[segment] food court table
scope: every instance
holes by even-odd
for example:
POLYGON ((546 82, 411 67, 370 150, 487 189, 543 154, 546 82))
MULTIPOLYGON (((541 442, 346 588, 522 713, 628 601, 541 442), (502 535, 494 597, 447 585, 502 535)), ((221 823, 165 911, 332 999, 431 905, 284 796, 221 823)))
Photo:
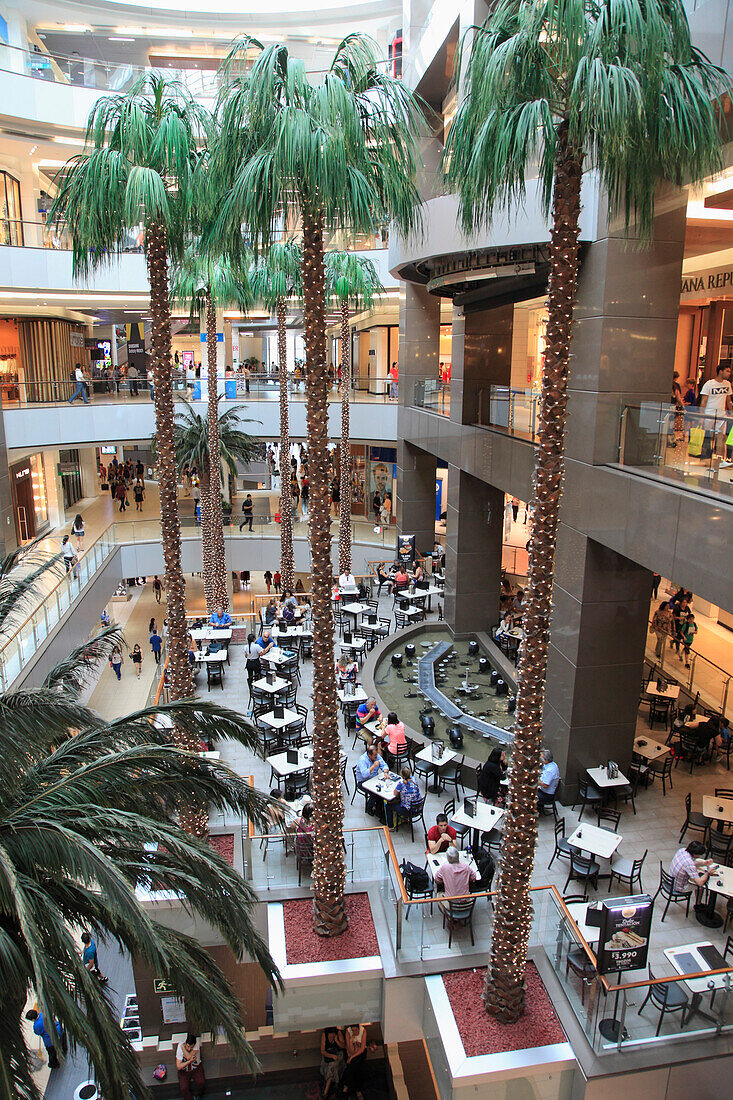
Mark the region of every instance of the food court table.
POLYGON ((299 716, 295 711, 283 708, 283 716, 280 718, 275 716, 274 711, 271 711, 259 716, 256 721, 264 724, 273 729, 278 730, 298 720, 299 716))
POLYGON ((628 786, 630 781, 620 770, 615 778, 609 778, 605 767, 586 768, 588 775, 595 786, 600 790, 606 790, 628 786))
POLYGON ((465 799, 463 805, 450 816, 449 824, 454 821, 473 830, 472 847, 476 850, 479 846, 479 834, 488 833, 497 828, 504 816, 505 811, 493 805, 478 801, 475 805, 475 812, 472 817, 465 812, 465 799))
POLYGON ((360 638, 353 638, 352 641, 348 642, 344 640, 339 641, 338 644, 341 650, 347 650, 358 654, 362 654, 366 645, 366 640, 362 637, 360 638))
POLYGON ((590 903, 588 902, 569 902, 565 905, 571 915, 574 924, 577 928, 579 932, 588 944, 592 945, 597 943, 600 935, 600 927, 592 925, 586 924, 586 918, 590 903))
POLYGON ((290 681, 275 675, 273 683, 270 683, 266 676, 254 682, 253 686, 257 689, 275 695, 293 686, 290 681))
POLYGON ((418 601, 422 599, 427 599, 427 610, 431 611, 431 601, 433 595, 439 596, 443 594, 441 589, 436 586, 431 585, 426 588, 416 588, 414 592, 401 592, 399 598, 414 601, 418 601))
POLYGON ((702 941, 666 949, 664 954, 677 973, 683 976, 684 982, 692 995, 691 1003, 684 1022, 688 1022, 693 1015, 697 1014, 713 1023, 717 1023, 716 1018, 709 1013, 703 1011, 700 1007, 703 996, 707 993, 724 988, 728 981, 733 982, 733 974, 706 975, 711 971, 721 969, 727 965, 718 948, 709 941, 702 941), (702 972, 703 977, 687 979, 683 975, 702 972))
POLYGON ((211 626, 206 627, 192 628, 189 632, 190 637, 197 641, 208 640, 216 640, 224 642, 231 640, 233 633, 232 627, 224 627, 218 628, 211 626))
POLYGON ((439 793, 440 789, 437 777, 437 771, 451 761, 455 759, 458 755, 455 751, 444 748, 443 753, 440 759, 435 759, 432 754, 432 747, 429 743, 420 752, 415 755, 415 758, 428 763, 432 765, 435 775, 434 783, 428 789, 434 793, 439 793))
MULTIPOLYGON (((441 852, 427 856, 427 869, 432 879, 435 880, 435 874, 447 861, 447 854, 441 852)), ((478 867, 472 854, 465 851, 459 851, 459 862, 468 866, 478 875, 478 867)))
POLYGON ((655 741, 646 737, 635 739, 633 747, 633 752, 640 757, 649 762, 656 760, 665 755, 671 752, 671 748, 668 746, 655 741))
POLYGON ((341 604, 341 612, 350 615, 354 617, 354 625, 356 625, 356 620, 359 615, 373 610, 369 605, 356 602, 351 603, 341 604))
POLYGON ((604 829, 594 825, 581 822, 574 832, 567 839, 568 844, 582 852, 587 852, 594 856, 610 860, 621 842, 622 836, 610 830, 604 829))
POLYGON ((676 684, 668 684, 664 691, 659 692, 655 681, 650 681, 646 688, 646 694, 654 698, 661 699, 667 699, 671 701, 675 701, 679 698, 680 690, 680 685, 676 684))
POLYGON ((260 657, 260 661, 268 663, 275 666, 279 666, 284 664, 293 659, 297 654, 283 648, 275 648, 260 657))
POLYGON ((266 758, 267 762, 277 776, 283 778, 295 773, 311 770, 313 763, 313 750, 311 746, 306 746, 295 750, 289 750, 297 753, 298 759, 294 764, 289 761, 287 752, 282 752, 266 758))
POLYGON ((703 807, 702 811, 704 816, 714 821, 722 823, 733 823, 733 799, 719 797, 714 795, 703 795, 702 803, 703 807))
POLYGON ((360 703, 367 700, 367 695, 363 688, 360 685, 356 685, 352 694, 346 694, 343 689, 337 689, 337 697, 340 703, 343 704, 354 702, 360 703))
POLYGON ((695 919, 702 925, 709 928, 720 928, 725 921, 715 912, 717 897, 733 898, 733 868, 717 865, 716 870, 711 875, 707 882, 708 896, 707 904, 700 910, 696 905, 695 912, 695 919))
POLYGON ((394 801, 397 797, 395 790, 398 780, 397 778, 392 779, 392 772, 386 779, 383 773, 379 773, 362 783, 362 789, 373 795, 384 803, 383 809, 385 821, 387 821, 387 804, 394 801))
POLYGON ((305 625, 297 625, 284 629, 280 627, 269 628, 271 635, 279 641, 282 637, 286 639, 289 637, 294 639, 304 637, 313 632, 305 625))

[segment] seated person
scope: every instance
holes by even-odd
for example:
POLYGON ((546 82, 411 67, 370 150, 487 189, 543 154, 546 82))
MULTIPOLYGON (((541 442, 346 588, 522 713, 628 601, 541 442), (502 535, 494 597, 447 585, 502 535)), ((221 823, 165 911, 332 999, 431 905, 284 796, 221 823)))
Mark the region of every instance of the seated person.
POLYGON ((271 626, 276 622, 278 611, 276 602, 274 598, 269 600, 265 608, 264 621, 266 626, 271 626))
POLYGON ((504 634, 508 633, 514 626, 512 611, 507 611, 503 616, 496 633, 496 638, 498 638, 504 634))
POLYGON ((263 629, 262 635, 257 639, 255 644, 260 648, 262 656, 263 655, 271 651, 272 649, 277 648, 277 644, 275 640, 271 635, 269 629, 263 629))
POLYGON ((407 588, 409 584, 409 578, 407 573, 402 565, 400 565, 395 575, 393 582, 393 591, 396 592, 407 588))
POLYGON ((505 777, 507 769, 507 762, 504 750, 496 746, 492 751, 488 759, 479 772, 478 777, 478 791, 486 801, 493 804, 502 793, 501 780, 505 777))
MULTIPOLYGON (((434 881, 437 889, 442 888, 444 899, 466 895, 470 893, 470 884, 478 879, 476 871, 466 863, 460 862, 459 851, 453 846, 449 846, 446 855, 446 862, 435 872, 434 881)), ((449 907, 448 902, 439 898, 438 905, 443 909, 447 911, 449 907)))
POLYGON ((356 588, 356 582, 353 573, 349 572, 344 572, 339 577, 339 587, 342 589, 347 588, 352 589, 356 588))
POLYGON ((385 585, 387 586, 387 591, 390 592, 391 582, 389 576, 385 571, 382 565, 380 563, 377 567, 376 575, 380 588, 385 585))
POLYGON ((413 581, 416 582, 424 580, 424 571, 422 565, 418 562, 415 567, 413 574, 413 581))
POLYGON ((554 803, 555 795, 560 779, 559 769, 550 749, 543 749, 541 754, 542 760, 538 794, 538 808, 554 803))
POLYGON ((106 608, 102 612, 100 618, 102 626, 110 625, 111 620, 108 612, 106 608))
POLYGON ((230 616, 221 606, 217 606, 216 610, 212 614, 210 618, 210 622, 212 626, 222 628, 228 627, 232 625, 232 620, 230 616))
POLYGON ((314 807, 312 802, 307 802, 303 807, 295 833, 294 844, 297 857, 306 862, 313 862, 314 840, 314 824, 313 819, 314 807))
POLYGON ((683 728, 685 732, 693 732, 699 748, 706 749, 712 740, 717 737, 719 730, 716 716, 710 716, 702 714, 698 715, 693 711, 691 715, 685 719, 683 728))
POLYGON ((396 806, 386 803, 387 815, 387 823, 390 828, 401 820, 409 819, 413 805, 418 804, 422 798, 418 785, 412 778, 412 774, 409 766, 404 766, 401 771, 401 778, 395 786, 395 792, 399 800, 396 806))
POLYGON ((699 841, 690 841, 686 848, 681 848, 677 851, 670 864, 669 873, 674 876, 674 889, 683 893, 691 893, 692 886, 701 887, 705 886, 717 865, 713 860, 703 858, 706 850, 704 845, 699 841))
POLYGON ((322 1033, 321 1044, 321 1061, 320 1070, 325 1082, 323 1097, 328 1097, 333 1086, 337 1086, 342 1076, 345 1065, 345 1043, 343 1034, 338 1027, 326 1027, 322 1033))
POLYGON ((448 824, 448 819, 446 814, 442 812, 436 816, 436 824, 427 832, 428 848, 429 854, 435 854, 446 851, 455 844, 457 836, 456 830, 448 824))
MULTIPOLYGON (((380 775, 385 778, 388 774, 388 768, 378 751, 376 745, 370 745, 358 759, 356 765, 356 779, 357 787, 361 790, 365 781, 380 775)), ((371 793, 367 791, 366 812, 372 815, 378 815, 377 800, 371 793)))
POLYGON ((370 696, 366 701, 360 704, 357 709, 356 714, 357 726, 359 730, 363 729, 366 724, 373 720, 378 720, 380 716, 380 712, 375 699, 370 696))
POLYGON ((405 727, 404 723, 399 720, 396 712, 389 712, 384 732, 387 750, 392 756, 405 755, 407 745, 405 727))
POLYGON ((294 624, 296 617, 293 605, 288 601, 286 601, 283 606, 281 616, 281 620, 286 627, 294 624))
POLYGON ((336 667, 336 678, 338 687, 342 688, 346 682, 356 683, 358 674, 358 667, 356 662, 349 659, 348 655, 342 654, 338 659, 336 667))
POLYGON ((196 665, 198 650, 193 638, 189 636, 188 643, 188 662, 190 667, 192 668, 196 665))

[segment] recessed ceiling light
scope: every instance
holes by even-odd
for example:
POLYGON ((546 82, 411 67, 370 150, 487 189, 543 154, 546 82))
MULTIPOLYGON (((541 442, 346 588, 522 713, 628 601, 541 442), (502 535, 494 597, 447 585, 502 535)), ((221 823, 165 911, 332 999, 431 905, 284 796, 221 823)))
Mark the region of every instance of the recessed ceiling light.
POLYGON ((121 36, 108 36, 108 41, 127 42, 135 42, 135 38, 131 37, 121 36))

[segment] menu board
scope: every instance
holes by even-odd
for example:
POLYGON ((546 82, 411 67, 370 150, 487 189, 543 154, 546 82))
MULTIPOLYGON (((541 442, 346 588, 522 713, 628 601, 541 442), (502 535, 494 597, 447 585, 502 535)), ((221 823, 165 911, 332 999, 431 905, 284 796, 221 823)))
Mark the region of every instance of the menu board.
POLYGON ((648 895, 635 895, 626 897, 603 900, 601 910, 601 918, 597 960, 597 969, 599 974, 636 970, 644 968, 647 962, 653 907, 653 899, 648 895))
POLYGON ((410 567, 414 564, 415 558, 415 535, 400 535, 398 543, 398 557, 400 562, 404 565, 410 567))

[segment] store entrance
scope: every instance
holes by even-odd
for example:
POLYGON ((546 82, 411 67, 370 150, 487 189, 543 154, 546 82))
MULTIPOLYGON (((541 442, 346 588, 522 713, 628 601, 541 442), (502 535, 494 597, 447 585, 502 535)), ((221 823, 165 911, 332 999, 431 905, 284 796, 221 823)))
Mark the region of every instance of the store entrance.
POLYGON ((24 543, 35 537, 36 533, 35 512, 30 464, 20 464, 22 465, 12 473, 16 511, 16 535, 19 542, 24 543))

